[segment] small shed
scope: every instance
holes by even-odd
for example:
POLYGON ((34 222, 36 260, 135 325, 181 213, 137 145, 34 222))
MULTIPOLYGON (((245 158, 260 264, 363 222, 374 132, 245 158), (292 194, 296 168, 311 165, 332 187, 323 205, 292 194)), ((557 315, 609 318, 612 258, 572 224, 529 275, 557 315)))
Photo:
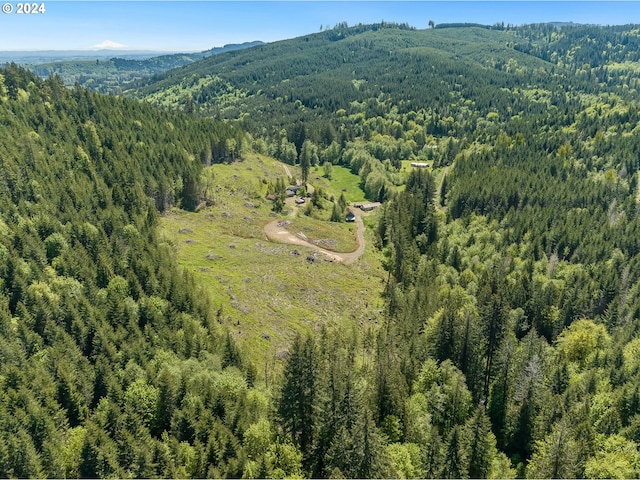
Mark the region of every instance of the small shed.
POLYGON ((346 222, 354 222, 356 217, 354 213, 349 209, 348 208, 346 218, 346 222))
POLYGON ((305 203, 305 199, 301 197, 299 197, 295 199, 295 203, 299 205, 303 204, 305 203))
POLYGON ((373 210, 381 205, 381 203, 379 202, 373 202, 369 203, 360 203, 353 205, 359 208, 363 211, 369 211, 373 210))

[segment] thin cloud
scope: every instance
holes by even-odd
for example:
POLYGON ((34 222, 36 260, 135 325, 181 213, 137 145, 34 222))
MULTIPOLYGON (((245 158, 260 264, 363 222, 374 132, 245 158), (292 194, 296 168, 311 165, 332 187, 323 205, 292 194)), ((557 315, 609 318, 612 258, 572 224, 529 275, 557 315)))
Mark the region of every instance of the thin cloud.
POLYGON ((122 44, 109 40, 106 40, 104 41, 91 47, 91 49, 99 50, 106 49, 125 49, 129 46, 122 44))

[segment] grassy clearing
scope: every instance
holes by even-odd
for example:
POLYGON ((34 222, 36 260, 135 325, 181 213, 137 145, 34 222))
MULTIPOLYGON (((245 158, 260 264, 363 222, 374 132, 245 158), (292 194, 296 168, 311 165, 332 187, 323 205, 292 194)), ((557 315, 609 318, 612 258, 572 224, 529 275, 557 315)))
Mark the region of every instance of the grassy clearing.
POLYGON ((433 160, 401 160, 401 166, 400 173, 404 175, 405 179, 411 171, 417 168, 411 165, 413 162, 428 163, 430 166, 426 169, 432 173, 437 169, 433 169, 433 160))
MULTIPOLYGON (((271 211, 271 202, 263 199, 267 181, 286 175, 281 164, 271 158, 254 155, 242 162, 229 165, 214 165, 216 188, 214 205, 196 213, 174 210, 162 217, 161 224, 165 236, 175 247, 180 264, 209 289, 215 308, 221 308, 223 320, 257 367, 261 378, 273 368, 275 355, 286 349, 296 332, 316 329, 324 325, 363 329, 375 325, 383 305, 381 294, 386 277, 380 265, 379 256, 373 249, 370 230, 366 231, 367 250, 358 262, 351 266, 320 260, 307 262, 309 250, 304 247, 272 243, 265 238, 262 226, 276 218, 271 211)), ((296 228, 313 238, 337 238, 337 247, 350 251, 355 249, 355 239, 351 233, 351 247, 346 239, 352 226, 344 224, 325 224, 302 215, 294 219, 296 228)))
POLYGON ((330 195, 338 199, 343 192, 348 203, 362 202, 366 201, 364 193, 360 186, 360 177, 352 173, 348 167, 338 165, 334 165, 331 180, 324 177, 324 173, 321 167, 316 171, 312 171, 310 175, 310 181, 316 188, 321 187, 330 195))

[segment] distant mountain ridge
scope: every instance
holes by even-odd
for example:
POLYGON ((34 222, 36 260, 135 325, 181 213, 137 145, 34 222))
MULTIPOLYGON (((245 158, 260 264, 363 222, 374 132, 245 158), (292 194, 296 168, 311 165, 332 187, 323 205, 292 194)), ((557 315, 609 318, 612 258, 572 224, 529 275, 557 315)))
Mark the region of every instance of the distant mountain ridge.
POLYGON ((182 53, 166 53, 162 52, 106 49, 99 50, 14 52, 0 52, 0 63, 12 63, 21 64, 32 70, 37 75, 45 79, 52 74, 58 74, 66 85, 79 84, 103 93, 119 93, 121 84, 145 77, 162 73, 217 54, 249 48, 264 44, 260 40, 236 44, 229 44, 200 52, 182 53))
POLYGON ((199 52, 187 52, 144 50, 114 49, 80 50, 44 50, 22 51, 0 51, 0 63, 9 63, 37 65, 46 63, 89 60, 118 58, 141 61, 153 58, 161 58, 177 56, 181 57, 188 56, 194 58, 201 59, 214 54, 256 46, 265 43, 260 41, 254 41, 237 44, 226 44, 222 47, 216 47, 199 52))
POLYGON ((104 49, 97 50, 48 50, 26 51, 0 51, 0 63, 14 63, 22 65, 72 61, 82 61, 113 58, 115 55, 122 58, 142 60, 154 57, 175 54, 175 52, 171 52, 140 50, 104 49))

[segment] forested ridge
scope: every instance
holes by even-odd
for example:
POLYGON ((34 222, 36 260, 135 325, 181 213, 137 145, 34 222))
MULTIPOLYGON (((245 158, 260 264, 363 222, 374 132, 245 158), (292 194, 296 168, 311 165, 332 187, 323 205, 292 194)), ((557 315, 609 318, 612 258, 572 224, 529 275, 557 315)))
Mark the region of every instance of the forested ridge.
MULTIPOLYGON (((43 81, 14 65, 0 70, 1 168, 0 273, 0 353, 0 475, 6 477, 216 477, 242 474, 236 458, 234 423, 252 421, 234 414, 259 416, 265 396, 251 391, 251 382, 234 343, 216 319, 206 295, 177 267, 171 247, 157 234, 158 212, 174 204, 194 209, 202 163, 199 156, 240 133, 228 125, 161 111, 146 105, 92 93, 79 87, 68 91, 56 77, 43 81), (206 462, 197 449, 208 452, 206 462)), ((223 151, 214 160, 225 160, 223 151)))
POLYGON ((384 23, 348 28, 345 24, 316 34, 210 58, 148 81, 137 91, 153 104, 186 111, 181 115, 131 101, 96 95, 80 88, 65 90, 55 77, 44 82, 13 66, 2 71, 0 107, 7 134, 0 153, 5 176, 0 244, 4 255, 2 329, 0 463, 6 476, 105 476, 409 478, 634 478, 640 475, 639 291, 640 287, 639 201, 640 105, 636 83, 638 27, 539 26, 451 26, 426 30, 384 23), (194 210, 200 201, 202 170, 207 163, 236 160, 247 147, 303 168, 342 164, 358 174, 368 199, 382 201, 375 228, 375 249, 387 272, 381 323, 366 325, 320 325, 293 338, 280 375, 267 386, 225 329, 205 293, 177 268, 172 251, 155 230, 159 212, 172 205, 194 210), (430 169, 410 168, 411 161, 429 162, 430 169))

